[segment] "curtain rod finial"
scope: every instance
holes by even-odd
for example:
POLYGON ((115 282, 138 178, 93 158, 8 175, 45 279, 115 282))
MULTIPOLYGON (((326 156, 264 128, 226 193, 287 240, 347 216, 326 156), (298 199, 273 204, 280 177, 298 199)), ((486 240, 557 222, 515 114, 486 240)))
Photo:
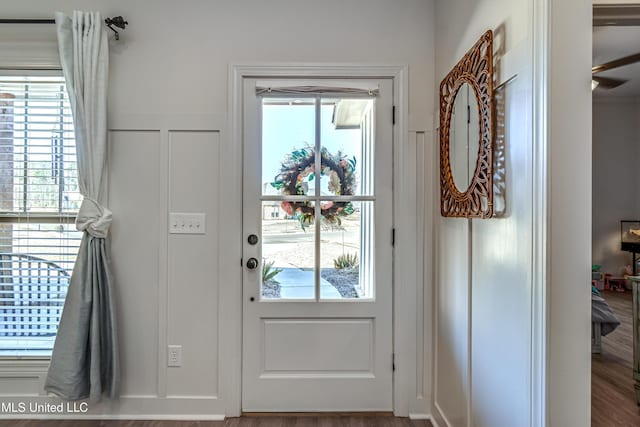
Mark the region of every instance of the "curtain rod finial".
POLYGON ((119 34, 118 32, 113 26, 117 27, 121 29, 125 29, 126 25, 128 25, 128 21, 125 21, 123 17, 121 16, 116 16, 118 17, 109 18, 109 17, 104 20, 106 21, 104 21, 108 28, 115 32, 115 40, 119 40, 119 34))

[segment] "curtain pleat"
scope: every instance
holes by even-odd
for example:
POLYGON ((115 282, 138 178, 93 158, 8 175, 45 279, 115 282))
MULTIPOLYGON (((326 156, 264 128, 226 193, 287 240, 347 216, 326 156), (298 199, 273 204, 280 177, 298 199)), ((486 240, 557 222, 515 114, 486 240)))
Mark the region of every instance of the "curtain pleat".
POLYGON ((60 55, 73 113, 77 147, 79 187, 84 198, 75 224, 84 234, 71 279, 45 384, 45 390, 68 400, 90 399, 99 401, 103 395, 113 398, 117 397, 119 377, 118 345, 113 293, 114 285, 107 239, 113 214, 101 203, 106 193, 108 47, 108 40, 100 13, 74 11, 72 17, 56 12, 56 22, 60 55))

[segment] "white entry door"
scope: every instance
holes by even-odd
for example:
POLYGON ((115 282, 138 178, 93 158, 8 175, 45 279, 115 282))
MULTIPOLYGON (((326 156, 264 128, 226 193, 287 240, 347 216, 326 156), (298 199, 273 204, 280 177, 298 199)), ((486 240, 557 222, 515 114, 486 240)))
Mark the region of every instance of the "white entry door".
POLYGON ((244 80, 243 212, 243 312, 242 410, 246 412, 345 411, 392 411, 392 406, 392 132, 392 80, 386 79, 374 80, 270 81, 244 80))

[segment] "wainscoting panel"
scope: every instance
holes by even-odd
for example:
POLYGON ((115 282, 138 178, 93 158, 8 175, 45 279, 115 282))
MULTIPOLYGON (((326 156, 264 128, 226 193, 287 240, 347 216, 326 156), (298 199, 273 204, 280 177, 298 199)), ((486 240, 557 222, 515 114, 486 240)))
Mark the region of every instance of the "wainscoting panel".
POLYGON ((498 91, 496 103, 502 113, 496 140, 496 160, 503 164, 497 182, 503 181, 499 187, 504 189, 505 211, 495 220, 473 222, 471 249, 473 256, 472 268, 473 286, 472 292, 471 347, 471 392, 472 398, 471 411, 473 424, 478 426, 497 425, 519 426, 532 425, 531 417, 532 303, 533 215, 534 209, 531 189, 533 188, 533 149, 530 120, 532 100, 530 69, 526 64, 531 55, 527 44, 523 43, 501 59, 504 78, 514 75, 519 77, 498 91))
POLYGON ((218 195, 219 171, 220 131, 169 131, 169 212, 205 213, 206 217, 206 234, 169 234, 168 249, 168 314, 167 345, 182 345, 182 367, 167 367, 167 396, 200 396, 215 397, 218 392, 218 262, 218 224, 228 215, 238 214, 224 210, 224 195, 218 195))
POLYGON ((440 218, 439 243, 439 257, 448 261, 446 266, 440 266, 436 300, 436 304, 435 377, 434 402, 438 411, 448 418, 449 427, 466 427, 468 418, 470 361, 470 268, 469 245, 469 219, 440 218))
POLYGON ((432 131, 417 130, 409 132, 409 136, 407 148, 407 158, 412 160, 406 163, 406 176, 415 177, 407 183, 407 190, 412 195, 409 199, 406 209, 417 212, 413 220, 412 228, 415 232, 415 250, 409 255, 408 264, 415 266, 416 282, 415 306, 416 314, 416 332, 415 383, 409 407, 409 416, 414 419, 423 419, 431 413, 432 379, 431 375, 432 353, 432 308, 433 304, 432 295, 433 239, 432 212, 437 207, 433 205, 433 196, 434 186, 432 179, 437 179, 434 168, 433 135, 432 131))
POLYGON ((159 209, 161 186, 159 167, 161 135, 159 131, 110 131, 111 146, 109 167, 110 187, 108 205, 114 213, 111 231, 112 261, 115 278, 121 369, 121 395, 157 395, 158 300, 159 269, 158 250, 160 237, 157 232, 162 213, 159 209))

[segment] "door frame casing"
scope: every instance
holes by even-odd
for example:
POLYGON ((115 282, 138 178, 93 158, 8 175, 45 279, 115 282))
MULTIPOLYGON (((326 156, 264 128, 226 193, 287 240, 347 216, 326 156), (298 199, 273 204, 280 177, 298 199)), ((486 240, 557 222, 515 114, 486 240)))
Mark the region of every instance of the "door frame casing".
MULTIPOLYGON (((409 265, 405 262, 416 247, 416 233, 408 228, 408 224, 415 223, 415 213, 401 208, 407 205, 410 195, 406 188, 409 177, 404 176, 408 139, 408 65, 313 64, 282 64, 229 65, 228 117, 228 131, 221 150, 220 176, 227 178, 219 183, 221 194, 225 194, 224 212, 242 212, 243 85, 243 79, 251 78, 391 78, 393 82, 393 103, 395 107, 395 123, 393 127, 393 225, 395 232, 393 271, 393 349, 395 356, 395 371, 393 377, 393 407, 395 416, 408 416, 412 390, 416 390, 417 372, 416 356, 417 308, 415 298, 417 290, 416 265, 409 265)), ((219 369, 219 383, 220 397, 225 403, 225 416, 237 416, 241 415, 242 353, 242 237, 242 215, 225 215, 225 227, 219 226, 219 265, 229 267, 219 271, 220 290, 218 303, 219 315, 219 366, 226 369, 219 369)), ((393 117, 390 110, 389 121, 393 117)))

